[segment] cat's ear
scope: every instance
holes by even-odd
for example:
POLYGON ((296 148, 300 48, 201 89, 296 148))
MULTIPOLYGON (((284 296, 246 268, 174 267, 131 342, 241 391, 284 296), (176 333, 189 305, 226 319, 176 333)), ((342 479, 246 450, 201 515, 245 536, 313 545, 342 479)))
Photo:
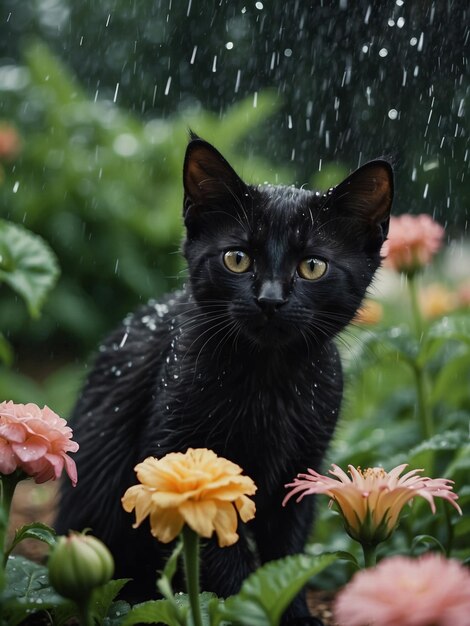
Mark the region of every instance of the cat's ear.
POLYGON ((226 203, 227 199, 234 201, 246 192, 246 186, 223 156, 210 144, 191 132, 191 138, 186 151, 183 170, 183 180, 185 196, 184 205, 185 214, 189 206, 199 205, 205 207, 217 206, 222 202, 226 203))
POLYGON ((365 164, 356 170, 330 192, 327 203, 338 211, 342 217, 359 219, 359 221, 372 227, 379 227, 384 240, 387 235, 394 190, 393 171, 391 166, 386 160, 375 160, 365 164))

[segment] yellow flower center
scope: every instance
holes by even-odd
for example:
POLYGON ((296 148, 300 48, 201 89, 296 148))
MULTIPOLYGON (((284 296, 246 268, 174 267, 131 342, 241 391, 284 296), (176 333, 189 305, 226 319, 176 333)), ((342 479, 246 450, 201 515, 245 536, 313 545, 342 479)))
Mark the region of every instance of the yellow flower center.
POLYGON ((365 479, 372 479, 379 480, 385 478, 388 476, 384 469, 380 467, 367 468, 363 470, 358 466, 357 470, 361 475, 365 479))

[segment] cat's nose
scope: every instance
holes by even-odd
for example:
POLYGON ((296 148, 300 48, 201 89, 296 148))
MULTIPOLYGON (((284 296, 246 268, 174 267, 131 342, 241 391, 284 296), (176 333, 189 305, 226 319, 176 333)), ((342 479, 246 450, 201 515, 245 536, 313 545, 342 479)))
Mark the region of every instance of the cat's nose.
POLYGON ((257 303, 263 312, 271 314, 278 310, 281 306, 287 302, 287 300, 283 295, 282 285, 276 281, 265 281, 261 287, 257 299, 257 303))

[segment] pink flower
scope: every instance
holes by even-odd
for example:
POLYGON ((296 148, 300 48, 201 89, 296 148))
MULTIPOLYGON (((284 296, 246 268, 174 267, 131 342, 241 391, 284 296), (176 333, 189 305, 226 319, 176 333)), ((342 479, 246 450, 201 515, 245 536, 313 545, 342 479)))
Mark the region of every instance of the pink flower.
POLYGON ((390 227, 388 238, 381 251, 385 258, 384 265, 396 271, 411 275, 418 271, 428 264, 441 246, 445 231, 443 227, 426 214, 415 216, 407 214, 398 217, 392 217, 390 221, 390 227))
POLYGON ((48 480, 54 480, 60 477, 64 467, 74 486, 77 482, 77 472, 75 462, 68 456, 66 452, 76 452, 79 447, 77 443, 71 440, 72 431, 65 421, 46 406, 42 410, 36 405, 31 403, 24 405, 10 402, 0 402, 0 473, 5 474, 10 474, 19 469, 35 479, 35 483, 42 483, 48 480))
POLYGON ((283 507, 294 495, 299 494, 297 502, 307 495, 320 494, 328 495, 338 506, 343 518, 347 532, 354 539, 366 545, 376 545, 388 538, 398 524, 398 517, 405 504, 417 496, 421 496, 429 502, 432 512, 435 513, 434 497, 439 497, 448 501, 461 514, 461 509, 455 501, 458 497, 452 490, 452 481, 445 479, 432 479, 417 475, 424 470, 416 469, 400 476, 407 465, 403 464, 396 467, 387 473, 383 468, 376 467, 363 470, 348 465, 351 478, 338 466, 333 464, 330 472, 335 478, 322 475, 312 469, 308 469, 309 474, 299 474, 295 481, 285 486, 292 488, 283 501, 283 507))
POLYGON ((19 154, 21 147, 21 140, 15 128, 7 124, 0 124, 0 159, 4 159, 9 160, 15 158, 19 154))
POLYGON ((334 607, 335 618, 339 626, 470 626, 470 571, 456 560, 448 560, 440 555, 430 553, 416 559, 398 556, 383 560, 378 566, 358 572, 347 586, 338 594, 334 607))

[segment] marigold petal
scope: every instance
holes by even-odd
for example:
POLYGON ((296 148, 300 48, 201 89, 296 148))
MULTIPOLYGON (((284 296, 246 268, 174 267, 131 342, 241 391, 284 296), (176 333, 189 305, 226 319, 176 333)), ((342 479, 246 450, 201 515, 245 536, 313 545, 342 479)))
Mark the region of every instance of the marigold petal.
POLYGON ((243 495, 235 501, 235 505, 241 518, 243 522, 247 522, 255 517, 256 507, 254 501, 246 496, 243 495))
POLYGON ((237 516, 233 504, 225 502, 218 504, 217 511, 214 521, 214 526, 218 539, 218 545, 221 547, 225 547, 233 544, 237 541, 239 537, 236 531, 237 529, 237 516))
POLYGON ((140 485, 135 485, 128 488, 121 499, 122 505, 125 511, 130 513, 135 507, 137 496, 144 488, 140 485))
POLYGON ((154 491, 151 497, 154 504, 162 508, 174 508, 180 506, 184 502, 191 498, 194 494, 194 492, 190 491, 182 493, 173 493, 165 491, 154 491))
POLYGON ((209 500, 207 501, 187 501, 179 506, 178 510, 183 517, 185 522, 197 533, 201 536, 208 538, 211 536, 214 530, 214 520, 217 513, 217 506, 215 502, 209 500))
POLYGON ((178 509, 160 509, 158 508, 151 511, 150 518, 151 534, 164 543, 169 543, 179 535, 184 525, 184 520, 178 509))
POLYGON ((255 484, 252 479, 246 476, 238 476, 236 477, 231 477, 225 484, 221 484, 222 481, 213 482, 204 489, 203 493, 204 497, 209 497, 216 500, 233 501, 237 499, 241 495, 254 495, 257 489, 255 484))

